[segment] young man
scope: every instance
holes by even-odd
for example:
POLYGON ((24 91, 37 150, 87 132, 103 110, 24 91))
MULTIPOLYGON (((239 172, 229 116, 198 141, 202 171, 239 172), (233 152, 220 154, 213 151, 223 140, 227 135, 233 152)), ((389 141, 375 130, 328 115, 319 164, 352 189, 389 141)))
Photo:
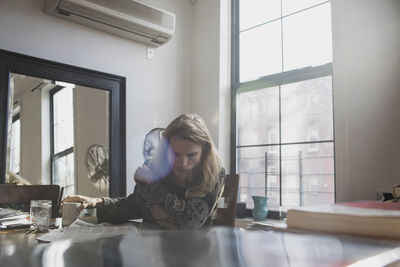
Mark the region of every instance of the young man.
POLYGON ((82 203, 81 209, 88 207, 96 207, 99 222, 122 223, 130 219, 143 218, 144 223, 154 223, 166 229, 180 229, 197 228, 211 224, 216 214, 218 198, 224 185, 225 173, 207 128, 203 121, 197 114, 183 114, 171 122, 163 133, 163 137, 151 161, 145 166, 139 167, 135 173, 136 186, 133 194, 126 197, 116 198, 92 198, 79 195, 70 196, 62 201, 71 202, 77 201, 82 203))

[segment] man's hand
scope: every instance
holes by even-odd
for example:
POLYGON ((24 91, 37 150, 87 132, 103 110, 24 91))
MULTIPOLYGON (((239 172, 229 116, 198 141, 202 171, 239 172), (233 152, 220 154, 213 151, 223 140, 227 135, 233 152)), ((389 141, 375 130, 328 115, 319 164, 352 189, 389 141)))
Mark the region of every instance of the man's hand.
POLYGON ((80 211, 87 207, 92 208, 96 207, 97 204, 102 202, 102 199, 100 198, 94 198, 88 197, 81 195, 71 195, 62 200, 62 202, 80 202, 81 204, 82 205, 78 208, 79 210, 80 211))
POLYGON ((135 182, 140 182, 144 183, 149 184, 157 180, 159 180, 158 179, 152 170, 148 167, 144 165, 142 166, 137 168, 135 172, 134 177, 135 182))

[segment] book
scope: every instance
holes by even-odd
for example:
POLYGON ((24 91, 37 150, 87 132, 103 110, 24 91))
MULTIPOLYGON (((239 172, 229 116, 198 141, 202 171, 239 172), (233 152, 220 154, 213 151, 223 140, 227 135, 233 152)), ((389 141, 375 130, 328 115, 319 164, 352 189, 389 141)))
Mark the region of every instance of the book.
POLYGON ((365 201, 347 202, 326 205, 319 205, 288 209, 286 221, 288 229, 298 229, 311 231, 332 233, 339 234, 346 234, 377 238, 400 239, 400 203, 396 202, 365 201))
POLYGON ((285 222, 280 220, 273 220, 267 219, 269 220, 261 221, 253 221, 248 224, 246 228, 246 230, 262 230, 266 231, 273 230, 281 230, 285 231, 287 228, 287 226, 285 222))

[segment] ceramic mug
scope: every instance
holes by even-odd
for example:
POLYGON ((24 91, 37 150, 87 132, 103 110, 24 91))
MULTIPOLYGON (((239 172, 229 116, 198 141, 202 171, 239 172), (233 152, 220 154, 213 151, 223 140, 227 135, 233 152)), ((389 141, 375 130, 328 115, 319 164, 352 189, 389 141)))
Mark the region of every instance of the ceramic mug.
POLYGON ((254 203, 254 207, 252 211, 252 215, 253 215, 255 221, 265 221, 268 214, 267 201, 268 197, 264 196, 252 196, 254 203))
POLYGON ((80 208, 81 203, 79 202, 63 202, 62 207, 62 225, 64 226, 68 226, 71 224, 79 217, 80 213, 79 206, 80 208))

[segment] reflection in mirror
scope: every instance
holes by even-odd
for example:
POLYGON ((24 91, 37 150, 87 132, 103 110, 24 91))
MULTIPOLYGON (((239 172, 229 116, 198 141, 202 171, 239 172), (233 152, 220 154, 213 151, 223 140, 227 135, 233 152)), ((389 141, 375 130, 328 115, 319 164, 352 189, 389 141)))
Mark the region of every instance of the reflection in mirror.
POLYGON ((31 76, 12 73, 10 79, 9 108, 6 169, 6 178, 8 182, 16 182, 30 184, 58 184, 64 187, 64 195, 79 194, 94 196, 109 196, 109 158, 110 100, 109 91, 58 81, 54 81, 31 76))

